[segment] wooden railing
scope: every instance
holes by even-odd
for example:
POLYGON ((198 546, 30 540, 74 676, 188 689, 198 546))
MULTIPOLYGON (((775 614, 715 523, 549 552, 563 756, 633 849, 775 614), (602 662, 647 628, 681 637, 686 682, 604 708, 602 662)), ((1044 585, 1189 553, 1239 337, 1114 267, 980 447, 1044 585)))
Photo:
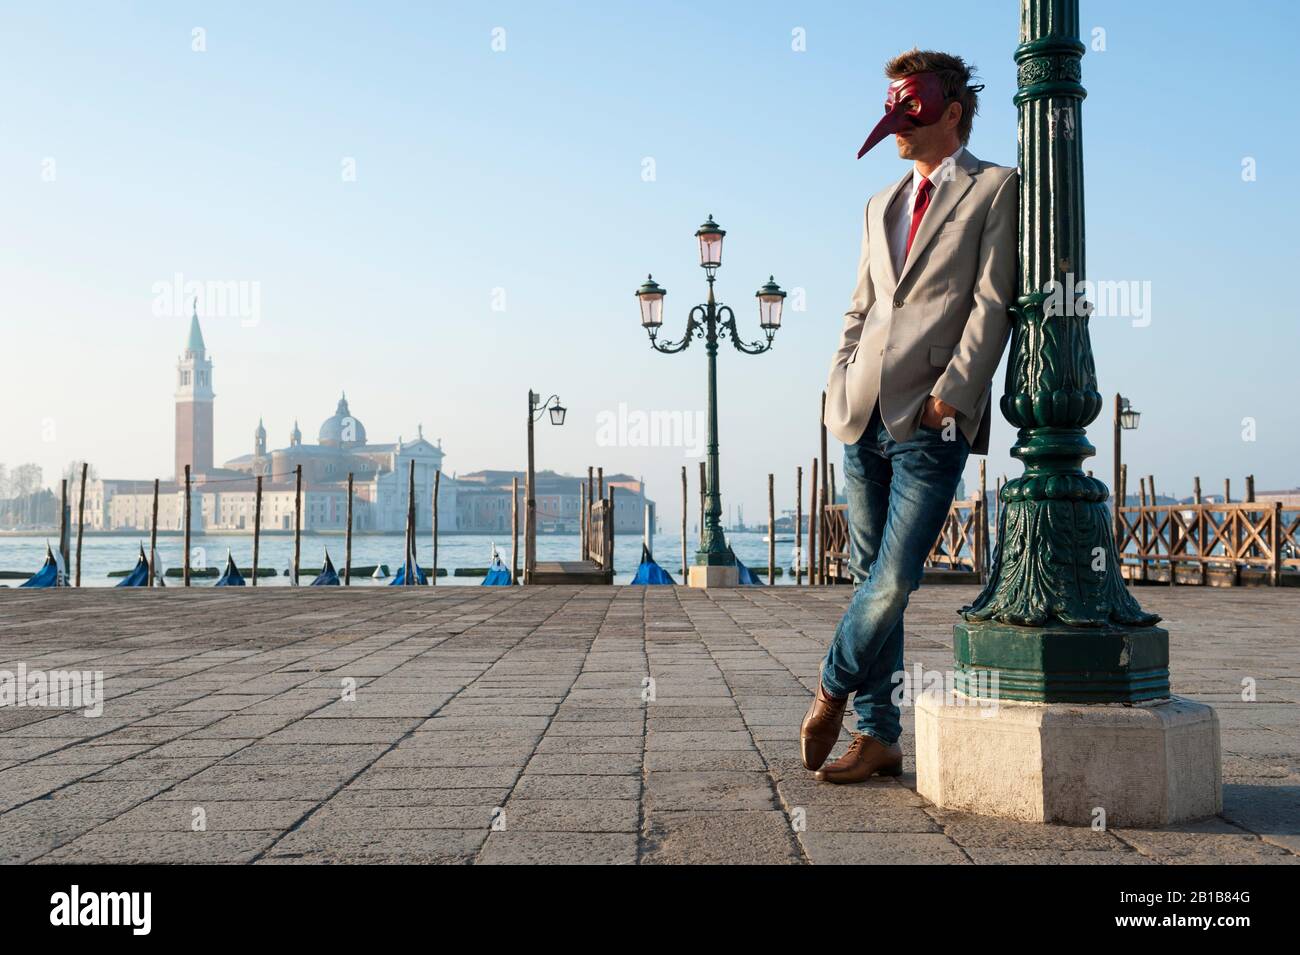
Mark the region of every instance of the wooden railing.
POLYGON ((587 553, 589 559, 602 569, 612 569, 614 548, 614 518, 612 495, 609 499, 595 501, 591 506, 588 527, 587 553))
MULTIPOLYGON (((986 577, 989 547, 984 502, 976 498, 969 500, 956 500, 952 502, 942 528, 927 558, 927 566, 931 568, 976 573, 982 582, 986 577)), ((821 531, 824 536, 825 572, 827 579, 833 581, 850 579, 847 504, 835 504, 824 507, 821 531)))
POLYGON ((1162 566, 1171 584, 1177 582, 1179 565, 1192 565, 1198 572, 1195 583, 1205 584, 1210 570, 1230 571, 1232 583, 1238 582, 1243 568, 1267 572, 1271 585, 1278 586, 1284 568, 1300 570, 1300 510, 1284 510, 1281 502, 1238 502, 1224 504, 1172 504, 1121 506, 1117 526, 1117 548, 1130 579, 1149 580, 1151 571, 1162 566))

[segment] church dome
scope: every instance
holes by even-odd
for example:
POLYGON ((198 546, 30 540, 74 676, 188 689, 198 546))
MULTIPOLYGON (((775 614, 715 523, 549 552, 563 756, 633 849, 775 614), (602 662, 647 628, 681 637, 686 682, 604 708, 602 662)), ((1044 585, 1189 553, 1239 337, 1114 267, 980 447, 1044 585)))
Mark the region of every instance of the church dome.
POLYGON ((334 415, 323 422, 318 433, 318 442, 321 446, 332 447, 346 447, 360 446, 366 444, 366 432, 361 422, 351 415, 345 394, 339 401, 334 415))

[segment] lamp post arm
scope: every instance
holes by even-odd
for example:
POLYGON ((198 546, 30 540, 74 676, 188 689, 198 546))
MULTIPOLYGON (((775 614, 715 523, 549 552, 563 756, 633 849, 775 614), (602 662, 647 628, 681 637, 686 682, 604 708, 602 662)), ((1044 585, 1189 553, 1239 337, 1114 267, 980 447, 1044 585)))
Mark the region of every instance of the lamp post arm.
POLYGON ((706 315, 705 306, 695 306, 689 314, 685 336, 677 343, 660 343, 653 332, 650 333, 650 345, 657 351, 667 354, 671 354, 683 351, 688 347, 692 339, 702 329, 702 322, 697 319, 697 314, 702 318, 706 315))
POLYGON ((761 354, 770 349, 773 341, 772 334, 767 335, 766 342, 745 343, 740 337, 733 312, 728 306, 723 305, 718 308, 719 317, 725 312, 727 317, 721 324, 728 334, 731 341, 735 348, 743 353, 753 355, 761 354))
POLYGON ((533 399, 533 406, 530 413, 533 421, 540 420, 541 416, 549 410, 552 402, 558 402, 558 394, 554 394, 542 402, 538 403, 534 394, 533 399))

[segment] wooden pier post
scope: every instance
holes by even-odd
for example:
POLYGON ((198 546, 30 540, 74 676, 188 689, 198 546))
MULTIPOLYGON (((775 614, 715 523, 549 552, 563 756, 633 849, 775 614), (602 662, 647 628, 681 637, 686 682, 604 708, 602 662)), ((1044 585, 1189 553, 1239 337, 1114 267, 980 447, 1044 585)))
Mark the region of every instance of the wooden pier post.
POLYGON ((184 551, 183 566, 183 586, 190 587, 190 577, 191 557, 190 553, 191 535, 191 464, 185 464, 184 473, 183 536, 184 551))
MULTIPOLYGON (((1255 479, 1253 474, 1248 474, 1245 479, 1245 501, 1248 503, 1256 503, 1255 490, 1255 479)), ((83 477, 83 485, 84 483, 84 475, 83 477)))
POLYGON ((829 476, 827 445, 827 432, 825 420, 826 393, 824 389, 821 393, 819 420, 819 444, 822 470, 820 477, 819 507, 817 509, 819 528, 817 537, 818 581, 823 585, 828 583, 827 569, 824 515, 824 508, 828 504, 829 476))
POLYGON ((352 548, 354 472, 349 472, 347 482, 347 493, 345 527, 345 551, 344 586, 350 586, 350 579, 352 548))
POLYGON ((827 499, 827 503, 834 504, 838 503, 837 494, 836 475, 834 462, 829 465, 829 495, 827 499))
POLYGON ((774 474, 769 473, 768 480, 768 536, 769 540, 768 553, 768 586, 774 585, 775 581, 776 561, 776 531, 774 493, 774 474))
POLYGON ((429 582, 431 586, 436 585, 437 579, 439 556, 438 552, 439 540, 439 512, 438 514, 441 472, 438 468, 435 472, 431 519, 432 523, 432 532, 433 562, 429 582))
POLYGON ((158 514, 159 488, 160 483, 159 479, 155 477, 152 504, 152 516, 150 540, 150 549, 148 558, 149 570, 149 587, 155 586, 155 578, 157 574, 156 561, 156 547, 158 514))
POLYGON ((1193 485, 1193 500, 1194 504, 1199 505, 1202 503, 1202 495, 1200 477, 1198 476, 1194 476, 1193 485))
POLYGON ((75 568, 75 587, 81 587, 81 564, 84 523, 84 515, 85 497, 88 463, 83 461, 81 469, 78 511, 77 538, 75 568))
POLYGON ((1223 503, 1231 503, 1230 479, 1225 477, 1224 483, 1223 503))
POLYGON ((1271 555, 1270 584, 1275 587, 1280 586, 1282 561, 1282 503, 1279 499, 1273 502, 1270 526, 1270 549, 1271 555))
POLYGON ((597 467, 598 495, 601 499, 605 499, 606 486, 603 471, 603 466, 597 467))
POLYGON ((1138 578, 1143 581, 1147 580, 1147 562, 1145 558, 1149 543, 1147 514, 1148 500, 1147 487, 1145 479, 1139 477, 1139 525, 1140 529, 1139 542, 1140 548, 1138 578))
POLYGON ((295 498, 294 521, 294 548, 292 569, 292 586, 299 586, 301 526, 302 492, 302 467, 300 463, 295 469, 295 498))
POLYGON ((585 513, 587 533, 584 539, 584 551, 583 560, 591 560, 590 540, 592 508, 594 503, 594 470, 592 466, 588 466, 586 489, 586 508, 585 513))
POLYGON ((615 549, 616 520, 615 503, 615 487, 611 484, 608 488, 608 515, 609 519, 608 546, 608 553, 605 567, 610 571, 612 580, 612 576, 615 571, 614 559, 615 549))
POLYGON ((518 490, 518 478, 514 477, 512 481, 511 535, 511 570, 510 581, 512 585, 517 584, 518 574, 518 547, 519 525, 518 490))
POLYGON ((687 524, 688 502, 687 471, 686 467, 682 465, 681 474, 682 505, 681 514, 681 571, 683 584, 687 582, 688 569, 687 552, 687 524))
POLYGON ((252 574, 251 586, 257 586, 260 551, 260 528, 263 487, 263 476, 259 474, 256 478, 253 547, 252 574))
POLYGON ((796 501, 794 530, 793 567, 796 586, 802 586, 803 581, 802 558, 802 545, 803 537, 802 516, 803 512, 802 483, 803 474, 802 466, 796 466, 796 501))

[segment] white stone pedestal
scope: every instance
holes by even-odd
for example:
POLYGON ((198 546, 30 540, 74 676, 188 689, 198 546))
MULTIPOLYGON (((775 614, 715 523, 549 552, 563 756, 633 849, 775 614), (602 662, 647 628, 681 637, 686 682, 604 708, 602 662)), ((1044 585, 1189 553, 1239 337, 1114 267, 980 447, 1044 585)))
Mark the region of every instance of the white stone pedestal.
POLYGON ((688 583, 690 587, 706 588, 711 587, 730 587, 739 586, 739 571, 737 565, 693 565, 688 568, 688 583))
POLYGON ((917 792, 938 807, 1030 821, 1090 826, 1104 809, 1106 827, 1157 827, 1213 815, 1222 810, 1219 724, 1213 708, 1177 697, 1166 701, 1141 704, 1052 704, 976 701, 960 696, 922 695, 916 706, 917 792))

